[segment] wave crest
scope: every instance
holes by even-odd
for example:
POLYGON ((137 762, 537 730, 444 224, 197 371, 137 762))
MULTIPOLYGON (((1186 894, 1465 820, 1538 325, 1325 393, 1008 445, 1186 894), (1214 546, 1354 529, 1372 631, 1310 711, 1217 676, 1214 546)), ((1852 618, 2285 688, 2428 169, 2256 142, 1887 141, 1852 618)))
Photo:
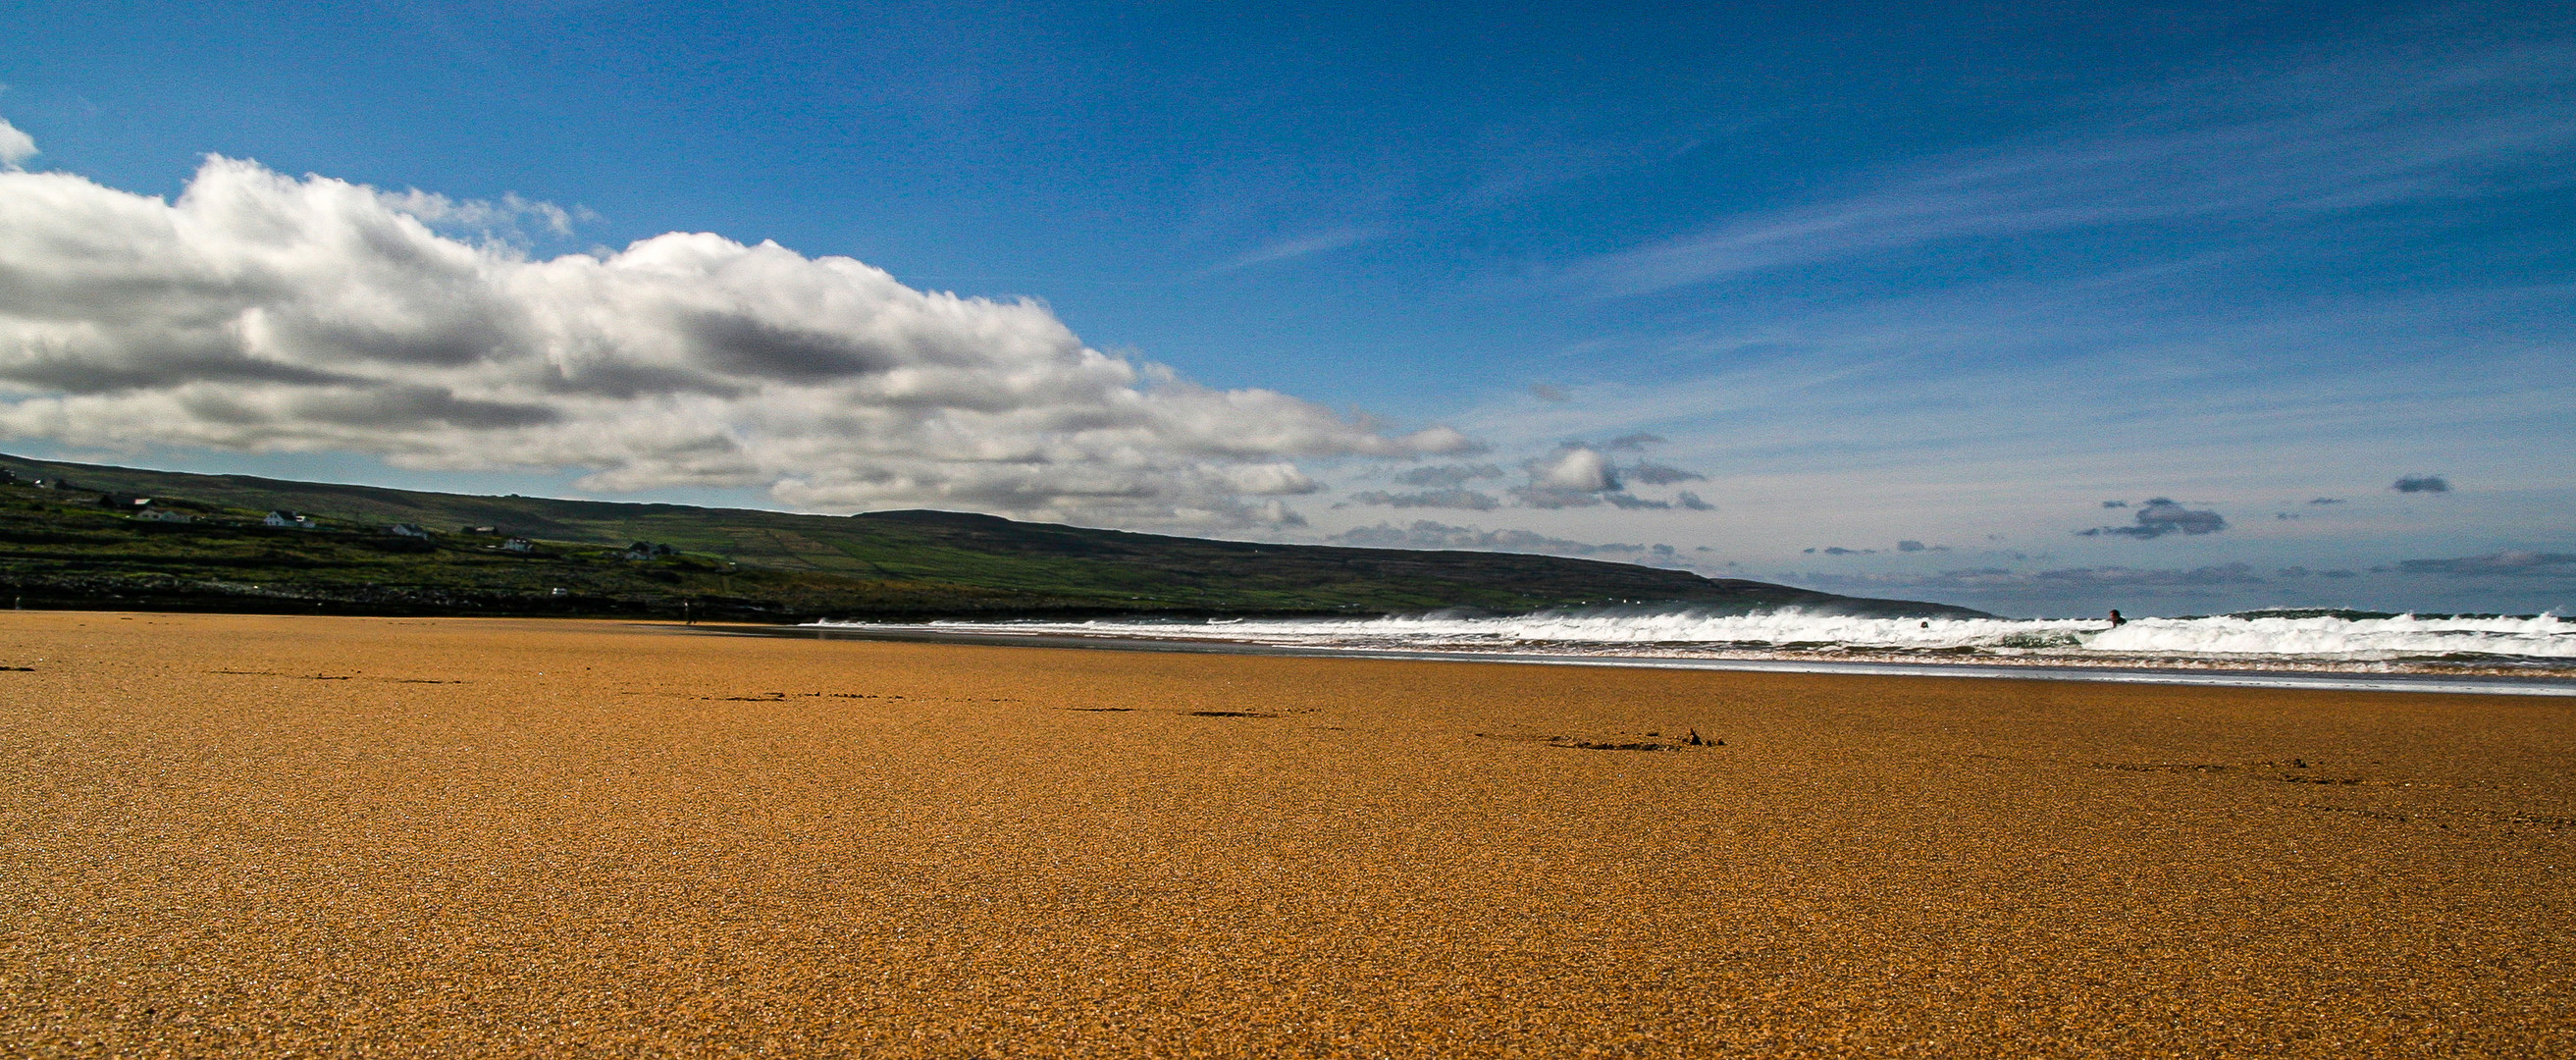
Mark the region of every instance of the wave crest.
MULTIPOLYGON (((943 622, 933 626, 954 631, 1165 640, 1210 640, 1321 649, 1653 654, 1679 657, 1845 653, 2112 661, 2167 660, 2360 664, 2478 660, 2551 667, 2576 663, 2576 622, 2559 616, 2444 616, 2281 613, 2137 619, 2115 629, 2103 620, 1889 619, 1784 610, 1757 614, 1560 612, 1504 617, 1433 615, 1356 619, 1100 620, 1080 622, 943 622)), ((820 626, 864 627, 873 624, 822 622, 820 626)))

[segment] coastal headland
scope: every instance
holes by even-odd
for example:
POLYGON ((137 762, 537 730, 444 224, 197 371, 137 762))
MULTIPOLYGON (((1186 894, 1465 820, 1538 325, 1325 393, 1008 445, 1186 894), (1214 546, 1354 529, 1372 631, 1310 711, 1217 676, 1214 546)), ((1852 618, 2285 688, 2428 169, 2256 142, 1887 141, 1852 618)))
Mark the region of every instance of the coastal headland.
POLYGON ((1160 1055, 2569 1055, 2576 1036, 2576 709, 2561 699, 1123 652, 687 635, 670 626, 596 621, 238 616, 0 611, 0 1041, 29 1056, 1160 1055))

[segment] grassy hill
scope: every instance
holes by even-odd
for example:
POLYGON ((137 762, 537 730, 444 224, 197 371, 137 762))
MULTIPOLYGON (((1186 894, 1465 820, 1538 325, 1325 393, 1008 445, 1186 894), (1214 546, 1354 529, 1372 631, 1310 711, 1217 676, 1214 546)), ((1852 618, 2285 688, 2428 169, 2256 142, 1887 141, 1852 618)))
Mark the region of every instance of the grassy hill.
POLYGON ((1466 607, 1504 613, 1589 605, 1685 605, 1732 612, 1794 606, 1864 614, 1968 615, 1976 612, 1930 603, 1863 599, 1634 565, 1507 553, 1414 551, 1232 542, 1025 523, 972 514, 904 510, 839 517, 671 505, 463 495, 0 458, 16 483, 0 487, 0 589, 28 605, 437 614, 634 614, 781 621, 817 618, 1113 614, 1388 614, 1466 607), (136 496, 196 521, 161 524, 134 519, 136 496), (259 525, 271 509, 313 515, 314 530, 259 525), (668 545, 673 554, 633 560, 625 552, 634 541, 668 545), (429 528, 428 540, 390 536, 396 522, 429 528), (530 542, 526 552, 503 547, 513 537, 530 542))

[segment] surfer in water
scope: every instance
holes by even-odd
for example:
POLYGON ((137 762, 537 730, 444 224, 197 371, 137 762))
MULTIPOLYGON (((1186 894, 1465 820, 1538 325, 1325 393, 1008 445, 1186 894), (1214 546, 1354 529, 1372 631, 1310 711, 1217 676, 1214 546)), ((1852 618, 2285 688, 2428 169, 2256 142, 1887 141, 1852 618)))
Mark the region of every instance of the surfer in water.
POLYGON ((2109 613, 2109 621, 2111 625, 2115 629, 2125 624, 2127 620, 2123 617, 2118 609, 2112 609, 2109 613))

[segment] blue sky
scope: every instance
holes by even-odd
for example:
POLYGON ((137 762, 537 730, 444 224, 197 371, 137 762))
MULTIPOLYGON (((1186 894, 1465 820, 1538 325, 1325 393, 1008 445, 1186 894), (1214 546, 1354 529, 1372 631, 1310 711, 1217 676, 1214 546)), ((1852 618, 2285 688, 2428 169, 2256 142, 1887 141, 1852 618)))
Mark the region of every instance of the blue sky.
POLYGON ((2114 11, 1856 5, 1226 9, 1203 5, 818 7, 522 4, 7 6, 0 33, 0 116, 27 138, 0 193, 0 269, 23 293, 0 302, 0 444, 31 455, 455 488, 833 510, 925 506, 1242 537, 1549 550, 2031 614, 2176 613, 2271 605, 2531 611, 2576 608, 2576 372, 2576 20, 2529 5, 2125 5, 2114 11))

